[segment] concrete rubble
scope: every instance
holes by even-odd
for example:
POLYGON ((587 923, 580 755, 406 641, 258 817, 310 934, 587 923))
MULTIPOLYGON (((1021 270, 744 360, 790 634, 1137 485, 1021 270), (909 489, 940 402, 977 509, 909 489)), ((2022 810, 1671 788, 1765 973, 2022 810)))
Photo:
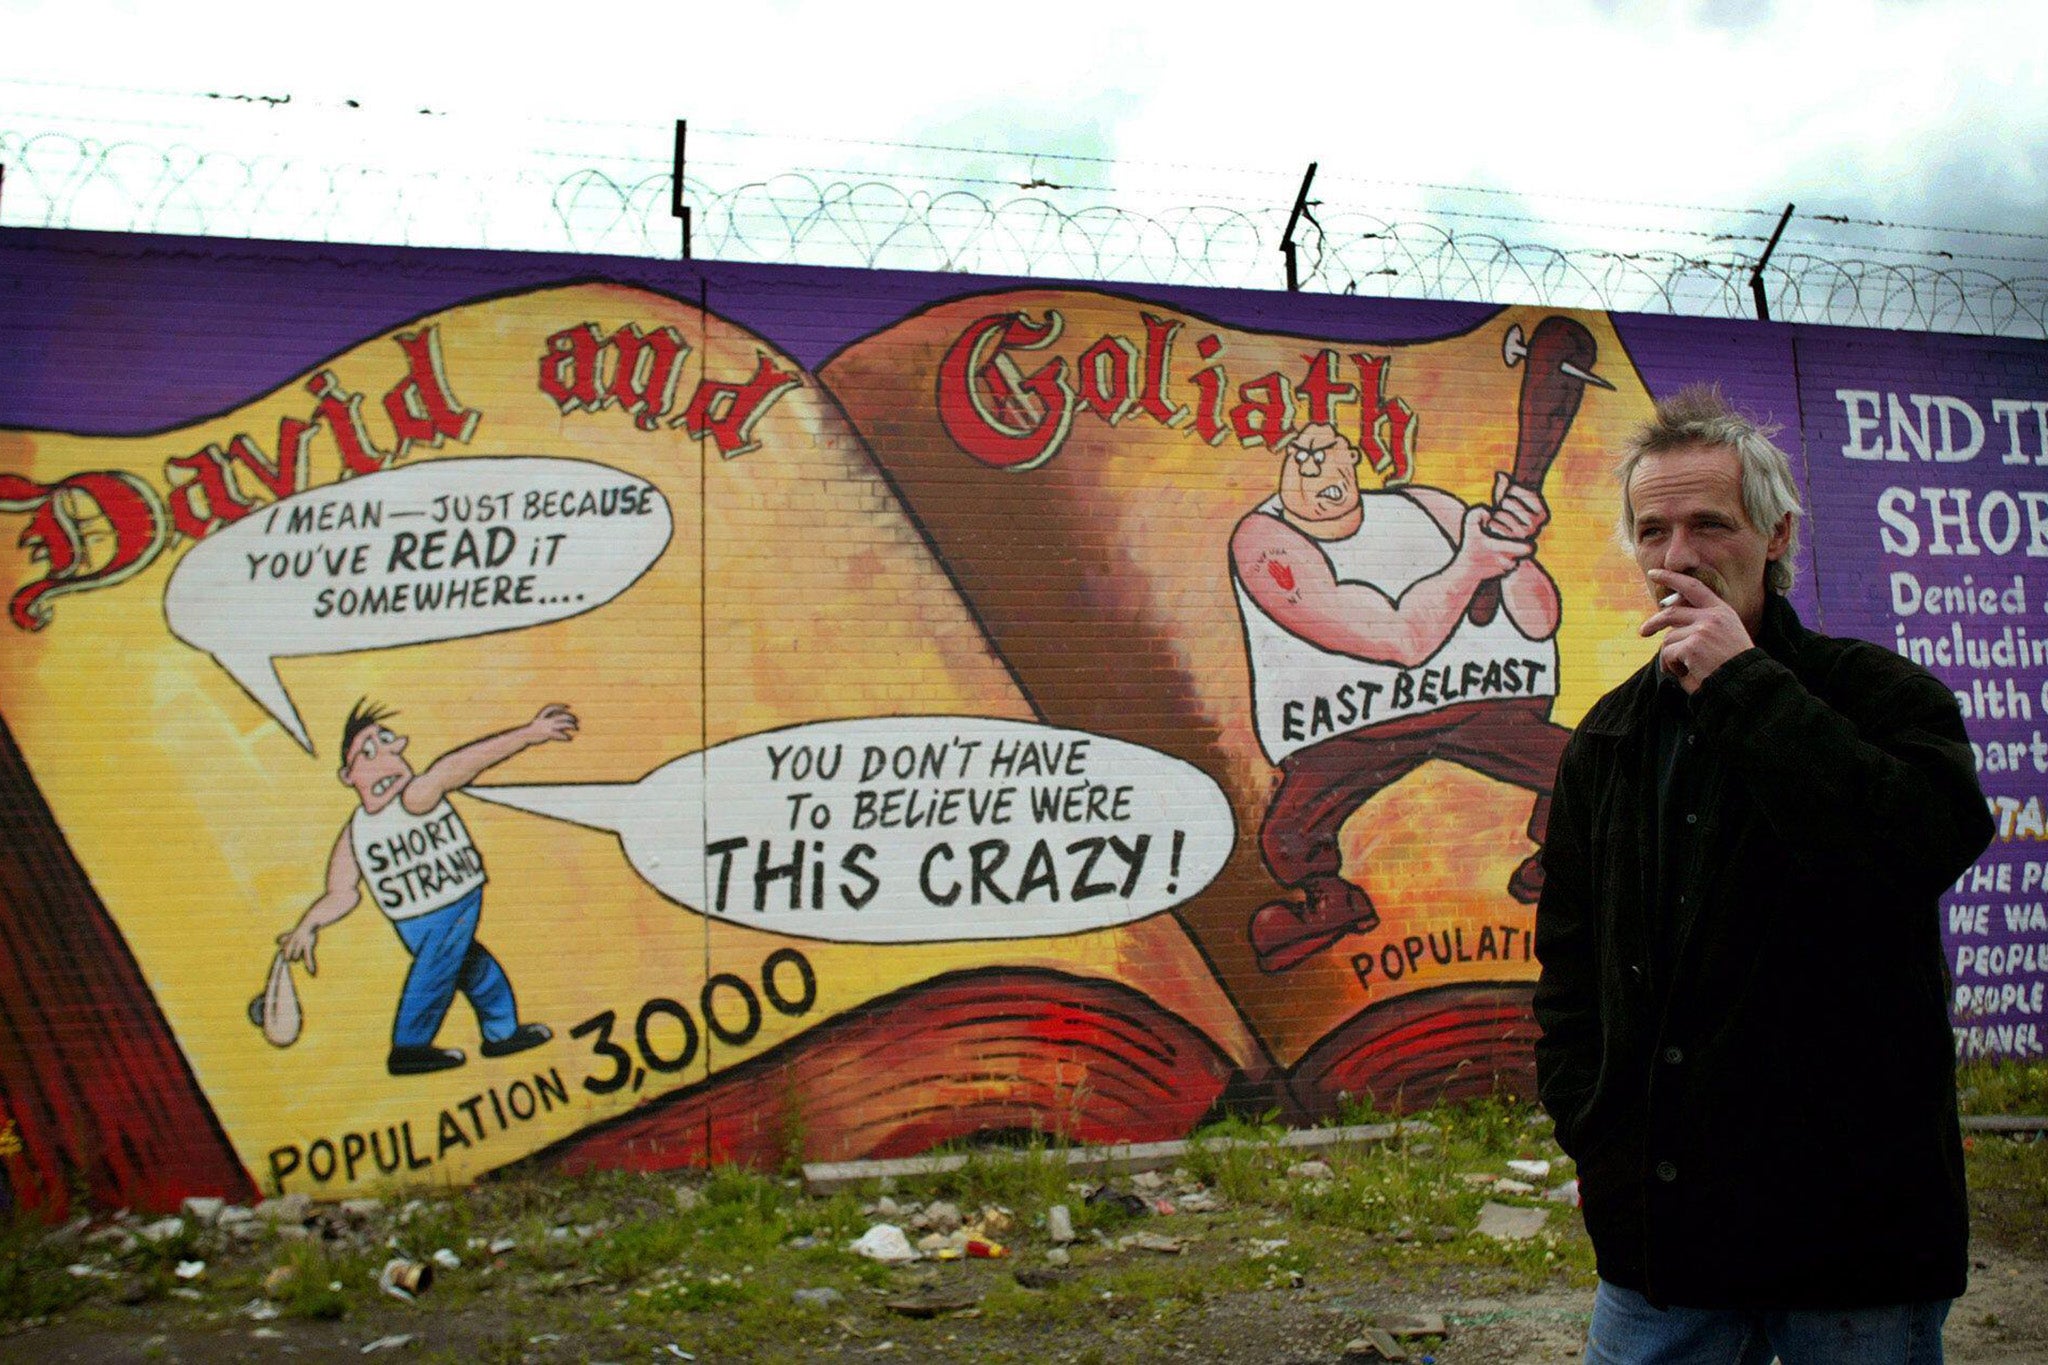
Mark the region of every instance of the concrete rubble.
POLYGON ((1548 1210, 1539 1207, 1535 1208, 1507 1205, 1489 1201, 1482 1206, 1475 1230, 1478 1234, 1504 1241, 1526 1240, 1540 1234, 1549 1218, 1548 1210))

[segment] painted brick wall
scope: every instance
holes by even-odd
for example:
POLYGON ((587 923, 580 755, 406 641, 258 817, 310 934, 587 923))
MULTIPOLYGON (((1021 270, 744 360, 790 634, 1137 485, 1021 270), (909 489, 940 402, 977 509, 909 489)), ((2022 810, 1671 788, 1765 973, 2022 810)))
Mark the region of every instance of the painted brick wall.
POLYGON ((1570 726, 1646 659, 1643 589, 1613 540, 1612 456, 1657 398, 1704 379, 1782 427, 1808 510, 1794 602, 1811 623, 1919 656, 1965 700, 2001 839, 1943 904, 1961 1052, 2038 1055, 2044 947, 2042 556, 2048 554, 2048 385, 2040 343, 1396 301, 765 267, 7 231, 0 234, 0 632, 0 939, 0 1163, 12 1202, 55 1211, 74 1195, 155 1207, 190 1192, 343 1194, 407 1183, 459 1183, 512 1163, 645 1165, 891 1156, 990 1131, 1101 1141, 1176 1137, 1234 1103, 1306 1121, 1530 1084, 1533 894, 1548 775, 1570 726), (1494 507, 1512 471, 1536 548, 1489 616, 1459 563, 1468 509, 1494 507), (1344 610, 1304 616, 1321 574, 1351 582, 1344 610), (1330 511, 1324 550, 1291 529, 1330 511))

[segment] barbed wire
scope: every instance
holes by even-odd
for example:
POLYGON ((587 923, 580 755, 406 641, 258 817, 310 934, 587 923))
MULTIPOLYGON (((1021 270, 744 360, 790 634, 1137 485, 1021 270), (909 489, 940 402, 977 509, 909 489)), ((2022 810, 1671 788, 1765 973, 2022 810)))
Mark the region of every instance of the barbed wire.
MULTIPOLYGON (((0 132, 0 223, 137 232, 675 257, 680 247, 668 169, 624 158, 564 171, 557 165, 484 174, 433 174, 49 132, 0 132)), ((718 184, 687 176, 695 255, 704 259, 1238 288, 1278 288, 1286 210, 1242 200, 1183 206, 1084 201, 1052 181, 891 174, 795 170, 718 184)), ((1318 292, 1726 317, 1751 316, 1750 281, 1764 234, 1628 225, 1615 236, 1672 243, 1631 250, 1514 240, 1493 229, 1541 227, 1529 214, 1447 208, 1394 217, 1318 199, 1297 231, 1301 288, 1318 292)), ((1812 237, 1790 237, 1762 275, 1774 320, 2048 338, 2048 262, 1867 241, 1842 248, 1812 237)), ((1931 229, 1813 214, 1793 219, 1811 232, 1842 225, 1923 233, 1931 229)), ((1974 236, 2033 242, 2033 234, 1978 231, 1974 236)), ((1759 210, 1703 211, 1759 218, 1759 210)))

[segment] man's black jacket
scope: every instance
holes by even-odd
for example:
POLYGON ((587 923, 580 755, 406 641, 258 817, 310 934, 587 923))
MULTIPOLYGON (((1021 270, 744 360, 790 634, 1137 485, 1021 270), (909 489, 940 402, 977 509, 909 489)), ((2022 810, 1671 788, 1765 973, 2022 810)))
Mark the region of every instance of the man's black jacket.
POLYGON ((1683 893, 1669 983, 1650 983, 1657 846, 1656 663, 1599 701, 1579 726, 1562 760, 1544 851, 1546 881, 1537 916, 1539 1084, 1561 1145, 1578 1163, 1586 1219, 1602 1278, 1662 1303, 1704 1307, 1830 1308, 1953 1297, 1966 1287, 1967 1212, 1937 898, 1988 845, 1993 829, 1953 694, 1925 671, 1873 644, 1807 633, 1787 603, 1771 594, 1758 645, 1710 674, 1690 703, 1697 753, 1706 761, 1694 837, 1671 885, 1683 893))

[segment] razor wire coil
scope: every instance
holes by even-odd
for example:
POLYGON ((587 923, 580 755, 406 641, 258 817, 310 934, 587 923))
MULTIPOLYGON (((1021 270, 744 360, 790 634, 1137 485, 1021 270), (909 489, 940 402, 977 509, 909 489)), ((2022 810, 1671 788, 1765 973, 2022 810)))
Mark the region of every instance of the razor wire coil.
MULTIPOLYGON (((630 161, 479 176, 422 173, 47 132, 0 131, 0 164, 6 167, 0 222, 17 225, 173 234, 673 257, 680 246, 668 170, 630 161)), ((1143 207, 1126 202, 1067 202, 1053 181, 827 172, 797 169, 715 184, 691 175, 683 184, 700 259, 1235 288, 1277 288, 1286 210, 1243 200, 1143 207)), ((1634 250, 1513 240, 1501 230, 1543 224, 1525 215, 1482 210, 1391 216, 1316 200, 1297 230, 1301 288, 1318 292, 1746 318, 1762 235, 1638 225, 1628 235, 1660 244, 1634 250)), ((1942 252, 1884 242, 1838 247, 1809 236, 1786 241, 1762 274, 1775 321, 2048 338, 2048 262, 2024 256, 1942 252)), ((1957 234, 2031 242, 2031 234, 1957 229, 1957 234)), ((1803 221, 1824 228, 1849 221, 1816 214, 1803 221)), ((1853 227, 1924 231, 1859 219, 1853 227)))

